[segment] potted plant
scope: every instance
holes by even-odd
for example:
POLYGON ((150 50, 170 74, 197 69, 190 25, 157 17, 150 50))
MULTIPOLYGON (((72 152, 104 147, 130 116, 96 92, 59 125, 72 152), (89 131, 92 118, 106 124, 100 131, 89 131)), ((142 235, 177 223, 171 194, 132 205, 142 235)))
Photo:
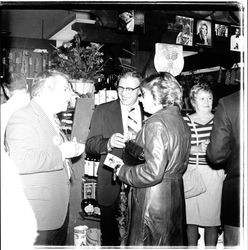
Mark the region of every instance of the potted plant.
POLYGON ((71 79, 72 84, 75 91, 82 95, 89 92, 93 94, 94 92, 94 84, 100 81, 104 77, 103 73, 103 69, 106 62, 104 62, 103 55, 104 55, 101 49, 103 45, 91 42, 86 46, 82 46, 80 36, 76 35, 72 41, 64 43, 61 47, 54 47, 55 49, 52 54, 52 64, 51 68, 58 70, 68 75, 71 79))

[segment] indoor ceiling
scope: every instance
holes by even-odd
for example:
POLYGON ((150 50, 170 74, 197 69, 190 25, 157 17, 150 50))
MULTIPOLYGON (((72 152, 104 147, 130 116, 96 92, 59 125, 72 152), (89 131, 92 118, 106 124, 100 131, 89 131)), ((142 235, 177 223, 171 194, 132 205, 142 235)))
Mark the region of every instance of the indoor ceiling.
MULTIPOLYGON (((221 4, 215 2, 204 4, 188 3, 158 4, 158 2, 149 1, 149 4, 115 4, 107 5, 87 3, 80 1, 80 4, 55 4, 51 5, 47 4, 10 6, 3 6, 1 14, 0 25, 1 32, 7 33, 12 37, 34 38, 41 39, 50 39, 79 15, 84 16, 82 22, 92 21, 105 28, 117 28, 117 23, 118 11, 122 10, 131 9, 142 10, 145 14, 145 27, 146 31, 155 29, 157 30, 164 29, 168 22, 173 22, 176 15, 188 16, 198 19, 207 19, 215 22, 224 23, 232 25, 240 25, 244 16, 243 7, 236 2, 229 3, 228 1, 221 4)), ((199 67, 199 61, 203 64, 202 56, 205 55, 204 65, 201 67, 209 67, 214 66, 213 61, 218 65, 225 65, 228 60, 225 54, 219 54, 215 52, 208 51, 204 54, 191 56, 185 61, 185 65, 188 66, 187 70, 199 67)))
MULTIPOLYGON (((42 39, 49 39, 54 33, 75 16, 76 13, 86 13, 90 15, 90 19, 97 19, 102 26, 105 27, 116 28, 118 12, 124 6, 119 4, 104 6, 106 9, 99 7, 102 5, 94 5, 95 9, 79 9, 73 7, 79 7, 82 5, 60 5, 58 4, 49 8, 50 5, 36 6, 25 5, 21 8, 22 5, 14 6, 2 6, 0 31, 9 32, 10 36, 42 39)), ((236 25, 240 25, 241 15, 242 13, 239 6, 235 5, 212 5, 210 4, 206 6, 190 5, 180 5, 180 3, 176 9, 175 5, 161 5, 155 4, 143 5, 139 7, 145 12, 145 20, 147 28, 152 27, 160 27, 172 17, 176 15, 180 15, 204 19, 208 19, 217 22, 221 22, 236 25)), ((140 6, 135 5, 128 5, 129 8, 136 8, 140 6)))

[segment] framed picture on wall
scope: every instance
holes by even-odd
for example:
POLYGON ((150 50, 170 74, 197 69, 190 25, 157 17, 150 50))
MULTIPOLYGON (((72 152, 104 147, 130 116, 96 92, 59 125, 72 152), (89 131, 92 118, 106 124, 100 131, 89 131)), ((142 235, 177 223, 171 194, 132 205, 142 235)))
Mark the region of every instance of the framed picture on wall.
POLYGON ((127 32, 144 33, 145 31, 145 16, 143 11, 133 10, 124 10, 118 12, 117 29, 120 31, 127 32))
POLYGON ((218 37, 228 38, 229 33, 229 29, 228 25, 219 23, 215 23, 214 26, 215 36, 218 37))
POLYGON ((195 45, 200 46, 212 46, 212 25, 211 21, 205 20, 197 20, 196 23, 196 30, 195 41, 195 45))
POLYGON ((244 38, 241 34, 241 27, 239 26, 231 25, 230 32, 230 50, 233 51, 241 51, 243 48, 243 44, 244 38))
POLYGON ((192 18, 187 17, 183 16, 176 16, 175 20, 178 28, 179 27, 180 27, 179 32, 176 39, 176 44, 180 44, 189 46, 193 46, 193 35, 194 23, 194 19, 192 18))

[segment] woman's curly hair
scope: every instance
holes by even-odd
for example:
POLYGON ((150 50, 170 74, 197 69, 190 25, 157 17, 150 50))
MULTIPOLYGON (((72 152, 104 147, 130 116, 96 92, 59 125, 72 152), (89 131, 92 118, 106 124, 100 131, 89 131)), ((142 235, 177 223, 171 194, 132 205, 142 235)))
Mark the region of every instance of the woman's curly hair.
POLYGON ((182 88, 176 79, 171 74, 167 72, 162 72, 164 73, 155 74, 148 77, 141 83, 141 90, 146 89, 150 91, 155 101, 163 105, 164 108, 171 106, 177 106, 181 109, 182 108, 182 104, 183 92, 182 88))

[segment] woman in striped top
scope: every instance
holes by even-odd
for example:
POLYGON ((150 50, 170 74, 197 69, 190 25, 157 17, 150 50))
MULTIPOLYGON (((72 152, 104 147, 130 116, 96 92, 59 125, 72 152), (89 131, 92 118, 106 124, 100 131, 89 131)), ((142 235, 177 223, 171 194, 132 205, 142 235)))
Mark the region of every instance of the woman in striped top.
POLYGON ((221 224, 220 220, 221 202, 222 185, 224 178, 224 174, 223 170, 213 170, 208 164, 206 158, 206 149, 209 142, 210 134, 212 129, 214 116, 211 111, 212 110, 213 96, 212 92, 208 85, 204 83, 200 83, 195 85, 194 85, 190 91, 190 101, 195 111, 193 114, 185 116, 184 118, 191 130, 191 148, 188 167, 186 172, 196 168, 200 174, 206 187, 206 191, 205 192, 193 197, 185 199, 186 207, 187 232, 188 242, 188 246, 197 246, 198 240, 198 231, 199 227, 204 227, 204 241, 206 246, 216 246, 218 239, 218 228, 221 224))

